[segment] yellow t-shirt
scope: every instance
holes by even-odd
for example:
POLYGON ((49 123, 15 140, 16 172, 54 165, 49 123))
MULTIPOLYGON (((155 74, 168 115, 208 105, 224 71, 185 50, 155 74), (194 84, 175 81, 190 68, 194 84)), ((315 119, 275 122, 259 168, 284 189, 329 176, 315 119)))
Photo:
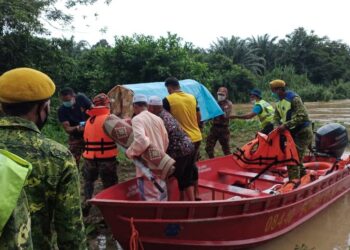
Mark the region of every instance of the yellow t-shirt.
POLYGON ((197 116, 196 112, 197 104, 195 97, 193 95, 185 93, 181 91, 182 92, 177 92, 173 93, 166 97, 166 98, 169 103, 170 108, 170 112, 180 124, 183 129, 188 135, 191 138, 192 142, 197 142, 202 140, 202 135, 197 122, 197 116))

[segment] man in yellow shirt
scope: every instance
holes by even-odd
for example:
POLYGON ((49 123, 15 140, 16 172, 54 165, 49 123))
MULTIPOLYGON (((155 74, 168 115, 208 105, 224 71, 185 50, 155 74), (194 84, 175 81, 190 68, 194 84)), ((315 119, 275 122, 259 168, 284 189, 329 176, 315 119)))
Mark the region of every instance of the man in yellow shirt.
MULTIPOLYGON (((199 148, 202 138, 202 136, 199 125, 200 124, 201 116, 199 108, 197 104, 196 98, 192 95, 184 92, 180 89, 180 85, 178 79, 174 77, 170 77, 165 80, 165 85, 168 91, 169 95, 163 99, 163 107, 174 116, 194 144, 195 148, 194 155, 194 160, 193 165, 198 160, 199 148)), ((198 190, 198 168, 195 166, 192 176, 194 183, 195 194, 196 200, 200 200, 198 190)))

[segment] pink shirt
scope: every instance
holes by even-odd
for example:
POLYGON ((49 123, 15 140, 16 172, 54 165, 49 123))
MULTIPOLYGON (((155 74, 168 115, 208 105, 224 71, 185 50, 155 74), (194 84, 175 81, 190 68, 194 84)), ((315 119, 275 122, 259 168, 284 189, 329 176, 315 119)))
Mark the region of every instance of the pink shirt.
POLYGON ((136 156, 140 156, 148 147, 151 143, 164 152, 166 152, 169 143, 168 136, 167 132, 162 119, 146 110, 140 113, 133 118, 131 122, 132 122, 132 127, 134 136, 134 140, 127 150, 126 153, 129 158, 136 156))

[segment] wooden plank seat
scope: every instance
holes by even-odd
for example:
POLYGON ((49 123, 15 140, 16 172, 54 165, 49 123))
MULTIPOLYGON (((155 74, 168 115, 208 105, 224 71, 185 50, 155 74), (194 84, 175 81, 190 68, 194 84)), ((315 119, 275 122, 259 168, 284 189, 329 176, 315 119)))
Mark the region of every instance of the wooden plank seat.
MULTIPOLYGON (((225 169, 223 170, 219 170, 218 173, 223 175, 227 175, 241 177, 246 177, 247 179, 251 179, 255 177, 258 174, 256 173, 250 172, 238 171, 230 169, 225 169)), ((285 183, 283 178, 282 177, 265 174, 263 174, 257 179, 267 181, 271 183, 279 184, 283 184, 285 183)))
POLYGON ((260 192, 256 190, 249 189, 231 185, 220 183, 202 179, 199 179, 198 183, 199 187, 206 188, 216 191, 220 191, 221 192, 240 196, 245 197, 250 197, 265 196, 265 194, 260 192))

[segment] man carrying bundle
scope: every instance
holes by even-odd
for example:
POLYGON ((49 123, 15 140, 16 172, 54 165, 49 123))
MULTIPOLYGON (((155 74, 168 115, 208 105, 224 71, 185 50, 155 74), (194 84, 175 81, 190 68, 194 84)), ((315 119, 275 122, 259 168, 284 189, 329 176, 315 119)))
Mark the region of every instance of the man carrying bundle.
MULTIPOLYGON (((133 131, 134 139, 133 141, 126 151, 127 157, 131 159, 142 155, 152 143, 159 151, 166 152, 169 142, 167 132, 162 119, 148 111, 148 105, 147 96, 140 94, 136 94, 133 99, 133 107, 135 115, 131 121, 133 131)), ((139 179, 138 186, 144 199, 149 200, 162 200, 166 199, 165 194, 167 193, 160 194, 159 190, 154 186, 155 185, 144 177, 139 179)), ((142 172, 139 168, 136 168, 136 177, 144 176, 142 172)), ((157 181, 163 189, 165 186, 165 182, 159 179, 157 181)))

